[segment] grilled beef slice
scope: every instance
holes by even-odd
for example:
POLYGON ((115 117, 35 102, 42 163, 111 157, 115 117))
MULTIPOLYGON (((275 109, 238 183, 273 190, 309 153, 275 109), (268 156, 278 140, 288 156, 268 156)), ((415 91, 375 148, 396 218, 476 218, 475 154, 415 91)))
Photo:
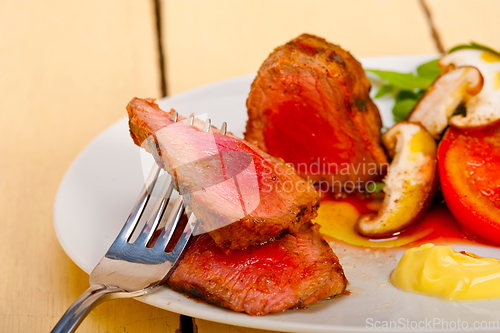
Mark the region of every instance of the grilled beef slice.
POLYGON ((319 300, 342 294, 345 290, 347 282, 338 259, 330 247, 322 238, 318 230, 320 226, 308 223, 302 225, 296 235, 285 234, 280 238, 262 245, 250 247, 244 250, 236 250, 225 254, 206 233, 194 239, 178 266, 167 282, 172 289, 239 312, 245 312, 251 315, 264 315, 268 313, 278 312, 291 308, 303 308, 319 300))
POLYGON ((185 121, 175 123, 171 121, 172 112, 167 113, 163 111, 150 99, 142 99, 134 98, 127 106, 131 136, 137 145, 146 147, 154 156, 159 165, 176 177, 177 185, 187 205, 211 236, 217 245, 226 251, 245 248, 252 245, 260 244, 277 237, 284 232, 295 234, 301 225, 315 217, 319 201, 319 195, 311 184, 297 175, 294 169, 283 162, 263 152, 256 147, 230 134, 222 136, 215 128, 208 134, 195 127, 187 125, 185 121))
POLYGON ((359 62, 346 51, 337 46, 315 36, 304 34, 280 47, 276 48, 263 64, 251 86, 251 91, 247 100, 248 120, 244 139, 255 144, 265 151, 274 156, 280 157, 295 167, 301 176, 317 181, 324 180, 337 184, 349 181, 364 183, 370 180, 380 180, 386 170, 387 160, 380 143, 381 120, 378 109, 369 97, 370 85, 359 62))

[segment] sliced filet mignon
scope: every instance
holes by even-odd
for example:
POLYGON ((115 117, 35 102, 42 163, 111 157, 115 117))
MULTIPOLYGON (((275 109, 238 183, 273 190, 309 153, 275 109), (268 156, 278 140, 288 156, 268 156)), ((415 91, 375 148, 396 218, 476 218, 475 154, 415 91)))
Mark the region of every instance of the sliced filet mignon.
POLYGON ((378 109, 369 97, 370 85, 359 62, 342 48, 316 36, 304 34, 280 47, 276 48, 263 64, 251 86, 251 91, 247 100, 248 120, 244 139, 255 144, 273 156, 280 157, 294 166, 301 176, 317 181, 325 180, 329 183, 337 186, 352 185, 360 186, 370 180, 379 181, 386 171, 387 162, 380 140, 381 119, 378 109))
POLYGON ((250 247, 244 250, 237 250, 226 253, 221 250, 207 233, 194 239, 178 266, 168 281, 168 285, 175 290, 239 312, 245 312, 251 315, 263 315, 274 312, 278 312, 291 308, 303 308, 322 299, 342 294, 345 290, 347 282, 338 259, 328 244, 322 238, 318 230, 320 226, 310 223, 303 224, 296 235, 285 234, 280 238, 262 245, 250 247))
POLYGON ((319 204, 319 196, 313 185, 297 175, 294 169, 283 162, 265 153, 253 145, 230 134, 222 135, 214 128, 209 134, 183 122, 175 123, 171 121, 171 113, 164 112, 150 99, 142 99, 134 98, 127 106, 131 136, 137 145, 144 146, 152 152, 157 162, 174 177, 189 209, 193 212, 205 230, 209 232, 217 245, 226 251, 236 249, 243 249, 249 246, 263 243, 280 236, 284 232, 295 234, 301 225, 316 216, 316 211, 319 204))

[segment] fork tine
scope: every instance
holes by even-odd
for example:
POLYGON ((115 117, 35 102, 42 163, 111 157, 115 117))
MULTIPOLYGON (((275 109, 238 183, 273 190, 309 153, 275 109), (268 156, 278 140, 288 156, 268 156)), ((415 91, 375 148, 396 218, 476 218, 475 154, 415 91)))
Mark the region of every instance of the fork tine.
MULTIPOLYGON (((147 179, 146 184, 139 196, 137 201, 133 208, 131 213, 118 237, 124 239, 128 242, 130 239, 140 219, 149 200, 150 196, 158 178, 161 168, 155 163, 147 179), (149 188, 145 191, 147 184, 151 184, 149 188)), ((159 198, 155 204, 152 214, 146 223, 141 233, 135 242, 146 240, 146 244, 148 243, 157 227, 158 224, 164 212, 169 200, 172 191, 167 189, 168 194, 165 195, 165 184, 160 193, 159 198), (153 219, 153 222, 150 234, 146 238, 143 234, 151 223, 150 223, 153 219), (165 205, 163 205, 164 201, 160 198, 167 198, 165 205), (152 218, 153 214, 159 218, 152 218)), ((178 114, 175 110, 171 117, 172 122, 177 122, 178 118, 178 114)))
POLYGON ((170 200, 170 197, 175 187, 175 183, 172 177, 170 181, 166 181, 161 190, 158 198, 149 217, 142 230, 140 234, 134 243, 145 246, 149 243, 150 240, 157 228, 162 218, 170 200))
POLYGON ((227 123, 225 122, 224 121, 219 132, 222 135, 226 135, 227 131, 227 123))
POLYGON ((211 119, 207 119, 204 124, 203 130, 204 132, 208 132, 210 131, 211 123, 211 119))
POLYGON ((175 202, 169 217, 164 227, 155 244, 155 247, 161 248, 164 251, 171 239, 184 213, 185 207, 181 196, 175 202))
POLYGON ((176 122, 177 122, 178 118, 178 113, 176 111, 172 114, 171 119, 171 121, 176 122))
POLYGON ((117 238, 121 239, 128 242, 140 219, 150 198, 152 192, 157 180, 160 168, 155 162, 142 190, 127 219, 126 222, 117 238))
POLYGON ((197 228, 199 224, 194 214, 191 214, 182 234, 176 244, 174 248, 171 252, 167 254, 167 260, 171 262, 173 265, 165 277, 164 280, 168 279, 175 269, 178 264, 179 264, 180 260, 178 260, 182 255, 184 250, 189 243, 197 228))
MULTIPOLYGON (((179 197, 162 232, 154 246, 160 248, 164 251, 166 251, 170 241, 175 231, 178 227, 180 221, 185 209, 183 202, 182 197, 179 197)), ((181 254, 185 247, 196 230, 198 226, 198 222, 193 212, 191 213, 182 235, 177 241, 173 250, 169 254, 174 263, 181 254)), ((210 118, 205 121, 202 131, 209 132, 211 127, 211 120, 210 118)), ((224 121, 222 131, 224 136, 226 133, 227 125, 224 121)), ((192 113, 190 120, 194 118, 192 113)))
POLYGON ((188 119, 188 125, 193 125, 194 123, 194 113, 191 113, 190 117, 188 119))

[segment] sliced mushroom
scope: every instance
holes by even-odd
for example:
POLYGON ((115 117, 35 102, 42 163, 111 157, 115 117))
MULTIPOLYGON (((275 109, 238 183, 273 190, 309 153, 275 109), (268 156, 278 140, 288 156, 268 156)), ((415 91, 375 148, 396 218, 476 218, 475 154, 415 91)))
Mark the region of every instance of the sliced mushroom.
POLYGON ((441 76, 431 85, 410 114, 408 121, 413 122, 417 122, 423 125, 431 135, 438 139, 443 130, 448 126, 448 121, 460 103, 468 101, 472 96, 476 95, 480 92, 483 85, 483 77, 477 68, 470 66, 466 66, 453 69, 441 76))
POLYGON ((358 220, 356 226, 359 233, 368 237, 383 237, 395 234, 414 223, 425 213, 431 201, 437 182, 437 170, 436 163, 437 157, 435 140, 422 125, 406 122, 400 122, 384 133, 382 140, 387 152, 394 157, 384 180, 385 184, 384 190, 385 196, 381 208, 377 214, 370 214, 362 215, 358 220))
POLYGON ((465 105, 466 109, 466 116, 459 115, 453 116, 450 120, 450 125, 461 128, 478 127, 492 124, 500 119, 500 57, 492 52, 475 49, 463 49, 445 55, 439 62, 440 67, 445 68, 465 66, 474 66, 480 71, 484 79, 484 83, 481 92, 467 101, 465 105))

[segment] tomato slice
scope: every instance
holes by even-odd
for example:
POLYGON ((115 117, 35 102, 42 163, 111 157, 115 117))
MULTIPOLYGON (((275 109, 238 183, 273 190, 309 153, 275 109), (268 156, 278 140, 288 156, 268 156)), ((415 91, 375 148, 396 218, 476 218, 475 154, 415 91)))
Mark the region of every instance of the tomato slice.
POLYGON ((478 130, 464 131, 450 127, 446 132, 438 148, 438 163, 440 182, 445 200, 451 212, 460 223, 477 235, 496 244, 500 244, 500 125, 495 127, 478 130))

